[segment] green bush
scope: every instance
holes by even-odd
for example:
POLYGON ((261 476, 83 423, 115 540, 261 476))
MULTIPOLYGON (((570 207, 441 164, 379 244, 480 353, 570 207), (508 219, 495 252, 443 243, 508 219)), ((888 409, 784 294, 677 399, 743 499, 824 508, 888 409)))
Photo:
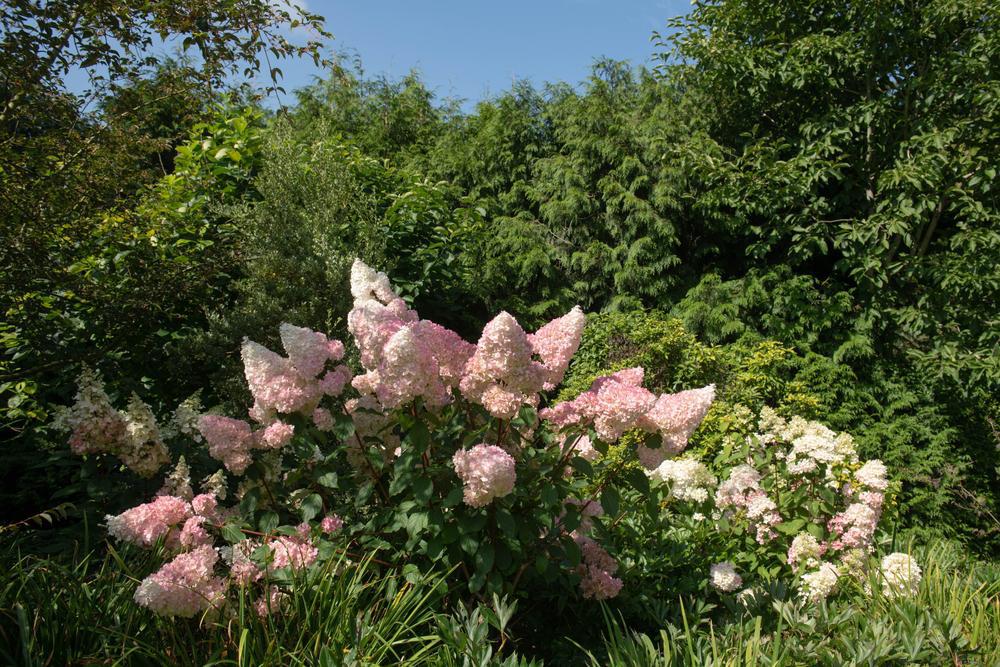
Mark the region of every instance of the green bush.
POLYGON ((693 435, 691 449, 703 456, 714 456, 727 438, 752 432, 754 424, 739 417, 769 404, 786 416, 797 415, 822 421, 834 429, 855 433, 862 456, 883 459, 902 486, 898 509, 899 526, 916 528, 924 532, 968 539, 975 549, 989 552, 1000 546, 1000 525, 987 514, 996 514, 996 499, 989 496, 990 480, 995 480, 996 449, 991 441, 965 441, 969 434, 959 427, 964 422, 935 400, 932 390, 911 377, 876 366, 863 375, 829 357, 813 352, 800 353, 783 344, 746 333, 730 344, 716 345, 699 342, 679 320, 656 312, 603 313, 590 316, 581 347, 571 365, 560 398, 572 397, 587 387, 594 378, 609 371, 640 365, 646 369, 647 386, 673 391, 716 383, 719 397, 700 429, 693 435))

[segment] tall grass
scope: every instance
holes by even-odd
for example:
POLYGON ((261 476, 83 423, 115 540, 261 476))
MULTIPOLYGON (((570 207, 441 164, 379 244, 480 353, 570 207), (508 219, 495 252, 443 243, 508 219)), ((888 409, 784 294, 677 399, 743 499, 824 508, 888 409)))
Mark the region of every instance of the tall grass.
POLYGON ((218 618, 160 619, 131 600, 140 576, 152 569, 152 562, 132 554, 126 560, 113 550, 104 558, 86 557, 68 567, 48 558, 22 557, 7 563, 0 577, 0 663, 31 666, 100 664, 117 665, 255 665, 315 665, 374 664, 423 665, 433 656, 437 640, 435 611, 445 587, 440 576, 403 578, 395 573, 376 573, 368 561, 355 564, 333 562, 295 583, 295 591, 279 614, 261 618, 254 611, 254 599, 246 595, 235 596, 231 610, 218 618))
MULTIPOLYGON (((137 551, 123 554, 111 549, 103 556, 87 556, 66 565, 57 560, 8 553, 0 573, 0 664, 40 666, 59 665, 243 666, 424 665, 447 667, 489 665, 521 666, 542 664, 513 654, 516 643, 505 631, 516 609, 502 600, 464 607, 450 594, 443 576, 381 571, 370 562, 334 562, 294 582, 295 591, 280 614, 259 618, 251 596, 232 595, 231 610, 217 618, 161 619, 132 602, 136 583, 158 565, 156 555, 137 551)), ((994 565, 969 561, 953 544, 943 543, 915 554, 925 571, 918 595, 909 600, 883 597, 874 580, 874 594, 867 595, 860 584, 846 590, 819 610, 805 606, 781 583, 761 592, 755 605, 729 611, 706 604, 670 604, 679 619, 648 635, 632 630, 612 608, 605 607, 605 633, 596 648, 563 657, 571 664, 626 666, 683 665, 730 666, 808 665, 1000 665, 1000 570, 994 565)), ((590 639, 582 635, 567 637, 570 642, 590 639)))
POLYGON ((780 586, 763 593, 768 605, 716 627, 710 618, 694 619, 684 616, 679 626, 668 625, 655 636, 629 630, 620 617, 607 612, 603 651, 587 653, 591 666, 680 666, 861 665, 1000 665, 1000 572, 995 565, 967 562, 951 544, 941 543, 916 554, 925 569, 918 596, 893 600, 879 593, 877 581, 869 582, 875 592, 868 596, 859 586, 816 611, 784 594, 780 586))

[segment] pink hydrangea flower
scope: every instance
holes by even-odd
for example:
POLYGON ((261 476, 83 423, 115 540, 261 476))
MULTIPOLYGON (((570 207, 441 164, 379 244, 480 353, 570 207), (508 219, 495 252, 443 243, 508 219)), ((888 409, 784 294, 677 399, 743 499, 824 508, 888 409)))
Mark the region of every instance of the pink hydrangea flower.
POLYGON ((645 417, 647 422, 646 430, 656 430, 660 432, 663 440, 663 445, 670 454, 678 453, 684 449, 690 436, 702 421, 707 413, 715 397, 715 388, 713 384, 702 388, 661 395, 645 417))
POLYGON ((181 546, 186 549, 192 549, 206 545, 210 546, 214 543, 214 539, 205 529, 203 525, 206 521, 206 518, 202 516, 193 516, 186 521, 179 535, 179 541, 181 546))
POLYGON ((352 374, 349 368, 345 365, 339 365, 331 370, 327 371, 319 381, 319 388, 326 396, 336 396, 340 395, 346 385, 352 378, 352 374))
POLYGON ((177 527, 185 522, 192 514, 191 506, 180 497, 164 495, 155 497, 153 501, 132 508, 116 516, 106 516, 108 532, 114 538, 144 547, 150 547, 161 538, 165 538, 169 549, 178 545, 177 527))
POLYGON ((245 340, 242 347, 242 354, 245 376, 250 390, 255 400, 256 412, 266 414, 274 411, 282 413, 311 412, 316 406, 323 393, 318 383, 313 379, 303 375, 297 371, 289 360, 253 341, 245 340))
POLYGON ((416 322, 402 327, 385 342, 378 368, 369 372, 369 382, 381 404, 387 409, 393 409, 410 402, 421 396, 429 406, 440 406, 450 402, 451 393, 441 380, 433 349, 421 334, 421 322, 416 322))
POLYGON ((457 474, 464 484, 463 495, 465 503, 473 507, 483 507, 495 499, 510 494, 513 490, 516 478, 515 461, 507 452, 495 445, 479 444, 468 450, 458 450, 453 457, 453 463, 457 474))
POLYGON ((253 443, 253 436, 250 424, 243 421, 218 415, 207 414, 201 417, 198 424, 199 431, 209 447, 209 454, 214 458, 223 462, 226 468, 236 474, 242 474, 251 463, 249 451, 253 443))
POLYGON ((258 432, 258 446, 273 449, 279 449, 288 443, 294 435, 294 426, 279 421, 275 421, 258 432))
POLYGON ((320 524, 321 531, 326 534, 330 534, 341 529, 343 525, 343 520, 337 514, 330 514, 323 518, 320 524))
POLYGON ((330 411, 325 408, 317 408, 312 415, 313 422, 320 431, 327 432, 332 430, 334 426, 334 419, 330 411))
POLYGON ((744 510, 751 523, 755 528, 757 542, 762 544, 776 537, 773 527, 782 521, 776 505, 760 486, 761 474, 750 465, 741 465, 731 469, 729 478, 718 486, 715 497, 716 505, 720 510, 729 507, 744 510))
MULTIPOLYGON (((307 377, 315 377, 323 371, 327 361, 331 359, 331 344, 340 341, 331 341, 322 333, 286 323, 282 323, 279 328, 279 334, 284 348, 288 356, 288 360, 300 375, 307 377)), ((342 343, 339 348, 333 348, 342 352, 342 343)))
POLYGON ((623 585, 622 580, 613 576, 617 572, 618 564, 616 560, 594 540, 588 536, 576 533, 571 533, 581 550, 581 562, 576 571, 581 577, 580 587, 584 598, 599 600, 605 600, 617 596, 623 585))
POLYGON ((284 357, 252 341, 245 340, 241 349, 247 383, 255 401, 250 413, 252 419, 261 423, 270 423, 277 413, 310 415, 324 395, 337 396, 350 378, 350 370, 343 364, 325 372, 321 380, 316 378, 327 368, 327 362, 339 360, 343 355, 343 343, 328 339, 324 334, 305 328, 283 323, 278 330, 288 358, 284 357))
POLYGON ((387 277, 356 260, 352 270, 352 293, 355 297, 354 306, 348 316, 348 325, 359 349, 366 373, 354 378, 352 384, 361 394, 375 394, 385 409, 393 409, 420 397, 431 407, 441 406, 451 401, 451 387, 456 386, 474 347, 455 333, 432 322, 419 319, 417 313, 409 309, 392 291, 387 277))
POLYGON ((280 614, 290 598, 288 594, 282 591, 277 586, 269 585, 265 591, 265 595, 259 598, 255 601, 254 606, 256 612, 260 618, 265 618, 273 614, 280 614))
POLYGON ((505 419, 513 418, 521 404, 537 404, 537 394, 544 387, 549 371, 540 363, 532 359, 532 349, 527 336, 514 317, 505 312, 501 312, 485 326, 474 353, 466 365, 465 373, 460 382, 460 389, 468 400, 481 404, 495 417, 505 419))
POLYGON ((608 442, 614 442, 626 431, 644 425, 642 418, 656 403, 656 396, 642 387, 643 368, 631 368, 610 375, 597 378, 589 389, 570 401, 566 401, 541 411, 539 416, 558 427, 581 424, 593 423, 599 437, 608 442))
POLYGON ((297 570, 307 567, 313 563, 318 558, 318 549, 306 540, 285 536, 281 536, 268 544, 272 559, 269 567, 276 569, 287 567, 297 570))
POLYGON ((124 438, 126 426, 124 416, 114 409, 98 375, 88 367, 84 367, 77 381, 78 388, 74 404, 69 408, 58 414, 56 419, 57 425, 65 428, 71 432, 69 443, 72 452, 78 455, 114 451, 124 438))
POLYGON ((256 540, 244 539, 221 551, 230 567, 230 576, 237 585, 244 586, 263 577, 263 571, 250 557, 260 545, 256 540))
POLYGON ((834 537, 830 545, 833 550, 839 550, 843 548, 864 548, 869 547, 880 517, 880 511, 863 502, 856 502, 848 506, 846 510, 834 516, 828 523, 827 527, 834 537))
POLYGON ((192 499, 191 503, 194 513, 213 521, 217 519, 218 502, 216 496, 211 493, 204 493, 196 496, 192 499))
POLYGON ((457 387, 463 375, 466 366, 476 349, 475 345, 464 340, 455 332, 428 320, 421 320, 419 324, 421 335, 434 355, 438 368, 438 372, 441 380, 450 387, 457 387))
POLYGON ((547 392, 561 383, 572 357, 576 353, 581 341, 586 318, 579 306, 575 306, 569 313, 546 324, 533 334, 529 335, 528 339, 533 351, 539 357, 547 372, 544 388, 547 392))
POLYGON ((150 609, 159 615, 170 616, 192 617, 201 612, 221 605, 225 592, 225 582, 212 574, 219 557, 212 547, 205 545, 177 556, 159 570, 142 581, 135 593, 134 598, 137 603, 150 609))
POLYGON ((714 386, 656 396, 641 386, 644 373, 642 368, 637 367, 619 371, 611 375, 597 378, 589 389, 572 400, 562 402, 541 411, 538 415, 558 428, 592 424, 599 437, 606 442, 614 442, 627 431, 635 429, 662 435, 660 447, 651 447, 641 443, 637 448, 637 455, 644 468, 654 469, 667 458, 683 450, 691 433, 697 428, 714 399, 714 386))

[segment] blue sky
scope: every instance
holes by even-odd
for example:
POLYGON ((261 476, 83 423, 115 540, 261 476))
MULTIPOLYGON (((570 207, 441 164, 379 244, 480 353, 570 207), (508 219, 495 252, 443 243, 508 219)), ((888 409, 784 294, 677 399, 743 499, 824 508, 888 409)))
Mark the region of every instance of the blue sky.
MULTIPOLYGON (((649 38, 655 29, 664 32, 667 19, 690 11, 690 0, 508 0, 504 2, 477 0, 406 1, 402 0, 304 0, 308 9, 325 17, 327 26, 334 36, 333 48, 356 51, 368 73, 400 76, 417 67, 430 87, 439 97, 462 97, 472 102, 507 89, 514 78, 526 78, 537 84, 549 81, 578 82, 586 77, 595 58, 602 56, 628 60, 636 65, 648 63, 655 49, 649 38)), ((304 62, 285 68, 287 90, 308 83, 316 71, 304 62)))
MULTIPOLYGON (((587 76, 594 59, 603 56, 630 61, 633 65, 648 64, 655 48, 649 39, 654 30, 665 31, 667 19, 690 11, 690 0, 508 0, 504 2, 477 0, 295 0, 311 11, 323 15, 333 37, 331 49, 359 55, 367 74, 400 77, 415 67, 436 96, 465 98, 467 110, 477 101, 508 89, 513 79, 527 79, 538 85, 551 80, 577 84, 587 76)), ((307 59, 277 63, 284 72, 283 86, 289 91, 312 82, 321 72, 307 59)), ((85 88, 85 79, 81 72, 72 72, 67 82, 72 90, 85 88)), ((287 104, 294 100, 289 95, 281 100, 287 104)), ((166 45, 160 48, 165 56, 170 50, 166 45)))

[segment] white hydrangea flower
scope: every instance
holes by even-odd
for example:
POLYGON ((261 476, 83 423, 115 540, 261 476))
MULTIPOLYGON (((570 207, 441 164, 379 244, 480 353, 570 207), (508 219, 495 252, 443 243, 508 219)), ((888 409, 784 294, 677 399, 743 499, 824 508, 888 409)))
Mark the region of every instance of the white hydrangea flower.
POLYGON ((817 570, 804 574, 801 578, 802 586, 800 593, 803 597, 815 603, 823 602, 835 589, 840 575, 837 569, 832 563, 822 563, 817 570))
POLYGON ((802 568, 814 568, 819 566, 819 560, 824 551, 823 547, 814 536, 806 532, 800 532, 793 540, 787 554, 788 565, 792 567, 793 571, 797 571, 802 568))
POLYGON ((919 586, 922 576, 922 571, 915 559, 907 554, 897 552, 885 556, 881 562, 881 573, 883 581, 883 590, 888 597, 915 596, 919 591, 919 586))
POLYGON ((886 467, 881 460, 875 459, 866 462, 855 474, 855 480, 861 485, 870 489, 878 491, 884 491, 888 485, 886 467))
POLYGON ((743 584, 742 579, 736 571, 735 566, 732 562, 727 561, 711 565, 710 568, 709 578, 711 586, 717 590, 728 593, 736 590, 743 584))
POLYGON ((704 502, 708 499, 710 490, 715 488, 717 481, 706 466, 701 462, 691 458, 664 460, 657 468, 647 471, 647 475, 652 479, 671 484, 671 495, 675 498, 682 501, 704 502))

